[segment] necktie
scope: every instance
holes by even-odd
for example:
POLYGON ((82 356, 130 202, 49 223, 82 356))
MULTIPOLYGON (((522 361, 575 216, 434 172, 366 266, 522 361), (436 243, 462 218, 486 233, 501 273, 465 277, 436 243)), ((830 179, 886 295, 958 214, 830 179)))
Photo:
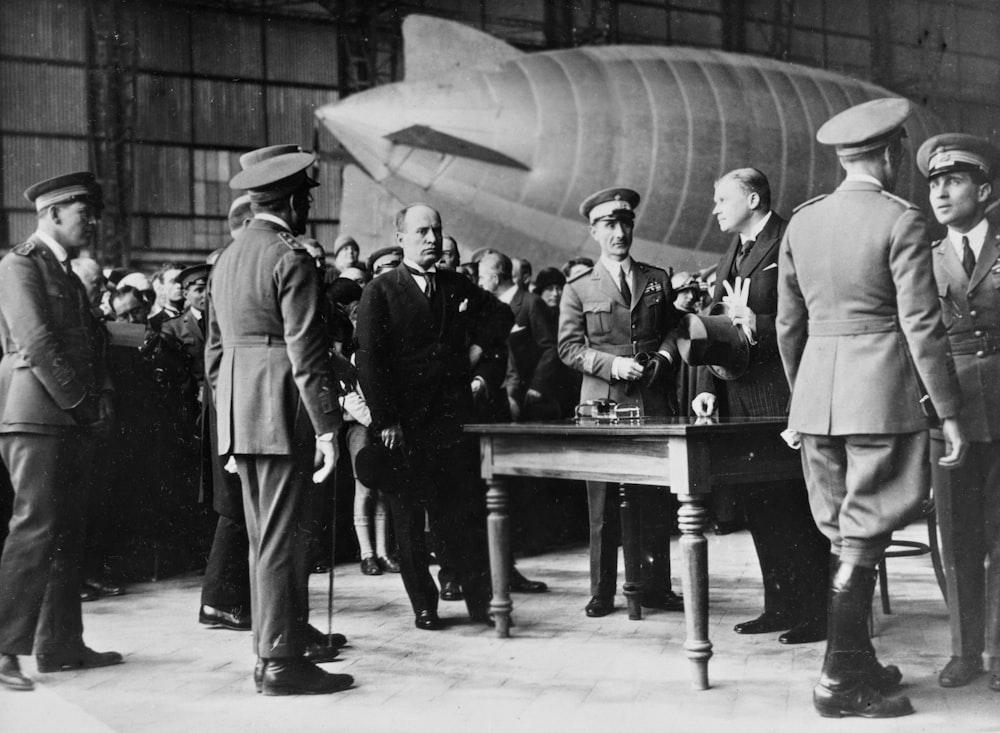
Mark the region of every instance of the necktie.
POLYGON ((423 271, 407 267, 408 271, 415 277, 423 278, 426 284, 424 289, 424 293, 429 299, 433 297, 435 281, 434 272, 423 271))
POLYGON ((621 294, 628 305, 631 306, 632 294, 628 282, 628 277, 623 267, 619 269, 619 283, 621 294))
POLYGON ((967 276, 971 278, 976 263, 976 259, 970 245, 967 236, 962 236, 962 264, 967 276))
POLYGON ((747 240, 746 242, 742 243, 737 256, 736 265, 738 269, 742 264, 751 250, 755 243, 755 240, 747 240))

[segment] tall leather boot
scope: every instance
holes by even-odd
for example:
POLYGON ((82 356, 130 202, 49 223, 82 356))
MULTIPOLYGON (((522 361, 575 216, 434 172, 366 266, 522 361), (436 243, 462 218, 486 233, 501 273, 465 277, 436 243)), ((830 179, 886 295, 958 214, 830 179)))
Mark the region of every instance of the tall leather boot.
POLYGON ((815 709, 824 717, 858 716, 869 718, 886 718, 907 715, 914 712, 909 700, 904 696, 893 698, 884 697, 872 683, 868 649, 867 613, 876 570, 843 563, 839 563, 831 583, 831 601, 828 617, 828 631, 827 650, 819 683, 814 689, 813 696, 815 709))
MULTIPOLYGON (((866 612, 864 628, 865 632, 862 642, 863 649, 868 653, 862 657, 863 664, 867 671, 869 681, 875 689, 884 694, 894 689, 900 685, 903 675, 899 668, 892 664, 883 666, 878 660, 873 646, 871 642, 869 631, 874 589, 874 583, 877 578, 877 572, 870 576, 871 587, 867 589, 866 602, 866 612)), ((832 553, 829 557, 829 575, 828 610, 832 605, 834 589, 834 581, 839 563, 839 557, 832 553)))

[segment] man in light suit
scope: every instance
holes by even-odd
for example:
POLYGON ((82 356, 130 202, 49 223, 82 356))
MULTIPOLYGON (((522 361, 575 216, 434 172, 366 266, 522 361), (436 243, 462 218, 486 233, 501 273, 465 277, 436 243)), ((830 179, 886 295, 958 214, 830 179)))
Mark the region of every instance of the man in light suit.
POLYGON ((481 360, 499 360, 501 371, 506 363, 505 340, 514 321, 510 309, 459 273, 438 268, 442 243, 441 220, 437 210, 415 203, 396 214, 396 238, 405 255, 401 264, 367 284, 359 307, 357 329, 359 378, 372 415, 372 428, 388 450, 404 456, 408 468, 387 491, 400 551, 401 576, 420 630, 439 630, 443 625, 437 613, 438 591, 429 572, 425 539, 425 515, 444 555, 455 569, 471 620, 489 624, 489 570, 487 556, 484 495, 479 475, 477 445, 461 430, 472 414, 472 371, 481 360))
POLYGON ((931 466, 942 544, 941 553, 946 575, 952 658, 938 675, 941 687, 963 687, 983 672, 983 651, 991 658, 989 688, 1000 693, 1000 392, 1000 225, 986 218, 986 209, 993 195, 992 183, 1000 166, 1000 150, 983 138, 953 133, 931 137, 918 150, 917 165, 929 182, 931 206, 939 223, 947 226, 947 236, 933 244, 933 266, 944 320, 964 399, 960 415, 970 449, 963 465, 955 470, 942 469, 935 461, 945 453, 944 437, 936 430, 931 433, 931 466))
MULTIPOLYGON (((580 213, 590 222, 590 235, 600 245, 601 257, 597 264, 567 282, 561 302, 558 341, 559 356, 567 365, 583 374, 580 401, 611 399, 621 404, 637 404, 647 416, 676 415, 676 394, 674 388, 674 365, 680 364, 676 344, 676 327, 679 320, 669 277, 664 270, 633 260, 629 254, 639 193, 627 188, 610 188, 591 195, 581 204, 580 213), (649 362, 644 368, 636 358, 642 353, 649 362)), ((620 537, 616 485, 588 481, 588 501, 590 513, 590 553, 591 599, 584 610, 589 617, 601 617, 613 612, 617 580, 617 549, 620 537)), ((642 606, 683 611, 683 600, 672 591, 670 573, 670 498, 666 491, 641 490, 640 498, 642 573, 642 606)))
POLYGON ((0 685, 13 690, 33 690, 33 681, 21 673, 18 655, 35 654, 39 673, 121 664, 123 656, 116 652, 97 652, 84 645, 80 592, 80 563, 87 501, 86 486, 96 435, 107 435, 114 416, 106 360, 106 334, 95 318, 82 283, 72 271, 69 261, 94 240, 102 204, 102 190, 90 172, 78 172, 52 178, 29 187, 24 194, 38 212, 38 230, 25 242, 17 245, 0 262, 0 338, 3 354, 0 364, 0 457, 9 471, 14 493, 13 514, 0 565, 0 685))
POLYGON ((878 664, 866 625, 878 566, 895 530, 917 516, 929 491, 928 420, 922 408, 924 391, 941 417, 949 466, 960 462, 966 446, 957 419, 961 397, 940 314, 924 219, 915 206, 891 194, 903 161, 904 122, 911 112, 905 99, 877 99, 846 110, 825 123, 816 134, 820 143, 834 145, 847 178, 833 193, 801 204, 788 224, 779 255, 778 346, 792 392, 788 427, 800 434, 803 464, 813 516, 840 558, 831 580, 827 651, 820 680, 813 693, 814 706, 822 716, 896 717, 914 711, 907 697, 883 695, 902 679, 898 668, 878 664))
MULTIPOLYGON (((727 312, 737 325, 747 328, 753 336, 748 370, 733 382, 719 379, 709 366, 697 369, 697 395, 691 405, 696 416, 712 415, 720 405, 720 415, 744 417, 775 417, 787 415, 789 392, 777 347, 775 316, 777 311, 778 251, 787 222, 771 209, 770 188, 766 175, 751 167, 729 172, 716 181, 713 212, 722 231, 737 235, 718 266, 712 305, 721 304, 738 280, 749 284, 744 307, 730 306, 727 312)), ((782 632, 778 641, 785 644, 807 643, 826 639, 826 592, 829 570, 829 541, 818 531, 810 513, 806 488, 801 478, 749 486, 742 490, 743 505, 760 564, 764 589, 764 611, 759 617, 736 625, 734 631, 743 634, 782 632)))
POLYGON ((219 455, 234 455, 242 486, 250 550, 251 600, 255 651, 259 660, 253 676, 265 695, 326 694, 346 689, 354 682, 350 675, 328 674, 303 656, 309 642, 308 557, 311 494, 337 463, 336 435, 341 423, 339 377, 332 362, 322 314, 322 282, 309 245, 299 240, 308 218, 314 181, 305 173, 317 157, 292 145, 279 145, 252 151, 241 158, 243 170, 230 181, 231 188, 248 190, 254 218, 242 234, 238 246, 226 248, 216 263, 210 277, 206 350, 206 376, 212 387, 218 415, 219 455), (314 459, 322 459, 322 467, 313 475, 314 459))

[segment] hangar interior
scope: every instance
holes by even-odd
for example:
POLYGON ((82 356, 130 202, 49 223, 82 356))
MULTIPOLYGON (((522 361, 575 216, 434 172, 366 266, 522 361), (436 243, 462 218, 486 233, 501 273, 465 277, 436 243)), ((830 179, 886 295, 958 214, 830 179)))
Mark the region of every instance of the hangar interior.
POLYGON ((785 60, 869 80, 921 103, 950 127, 998 140, 997 121, 1000 110, 1000 13, 990 0, 519 0, 418 0, 414 2, 259 0, 6 0, 0 7, 0 233, 6 246, 32 232, 34 215, 21 193, 30 182, 71 170, 89 168, 98 174, 108 199, 97 258, 105 263, 151 269, 162 261, 196 262, 229 239, 225 217, 231 197, 227 183, 243 151, 268 144, 293 141, 320 151, 322 192, 313 207, 312 236, 330 244, 338 233, 343 169, 350 158, 312 114, 316 107, 406 75, 400 25, 411 12, 441 17, 467 24, 525 51, 620 43, 713 48, 785 60))

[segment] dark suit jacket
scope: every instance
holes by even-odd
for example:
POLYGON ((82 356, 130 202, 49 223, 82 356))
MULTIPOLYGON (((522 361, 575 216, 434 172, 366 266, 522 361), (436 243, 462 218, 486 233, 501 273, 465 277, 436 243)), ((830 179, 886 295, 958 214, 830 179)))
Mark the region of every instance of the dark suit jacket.
POLYGON ((394 270, 378 276, 365 287, 359 309, 356 335, 359 347, 356 355, 362 387, 372 413, 372 427, 377 431, 399 423, 410 449, 433 452, 459 443, 462 437, 461 426, 468 421, 472 408, 471 385, 472 373, 468 356, 469 344, 482 346, 485 359, 499 359, 513 321, 512 312, 507 306, 473 284, 463 275, 448 271, 438 271, 434 299, 427 298, 403 264, 394 270))
POLYGON ((558 380, 564 367, 559 358, 557 347, 557 323, 554 323, 548 308, 538 295, 518 289, 510 304, 515 317, 515 323, 508 340, 510 355, 510 367, 508 371, 507 388, 510 395, 517 403, 522 403, 527 389, 534 389, 548 398, 556 399, 559 389, 558 380))
POLYGON ((0 337, 4 353, 0 366, 0 432, 23 432, 58 434, 79 426, 70 411, 82 403, 88 394, 95 394, 111 386, 106 367, 106 341, 103 328, 93 316, 82 284, 76 276, 67 272, 41 238, 32 236, 28 241, 15 247, 0 263, 0 337))
POLYGON ((734 275, 734 265, 740 246, 740 237, 736 237, 718 265, 716 282, 712 303, 721 303, 726 291, 723 282, 728 281, 732 286, 737 275, 750 281, 747 304, 756 316, 756 344, 751 348, 749 368, 738 380, 728 382, 718 379, 705 367, 698 368, 696 393, 707 392, 726 399, 728 416, 782 417, 788 412, 789 389, 778 351, 775 325, 778 303, 778 258, 781 240, 788 222, 773 211, 771 217, 756 238, 755 243, 738 271, 734 275))
POLYGON ((322 282, 311 255, 302 244, 276 224, 256 218, 237 238, 238 246, 227 248, 214 266, 208 286, 208 326, 205 355, 207 376, 214 393, 218 417, 219 454, 291 455, 293 447, 312 442, 313 435, 337 431, 342 421, 338 398, 340 390, 329 355, 329 341, 322 316, 322 282))
POLYGON ((927 429, 928 422, 919 404, 922 380, 940 417, 957 416, 962 398, 941 317, 924 217, 915 206, 864 180, 845 180, 833 193, 800 206, 788 223, 779 254, 779 308, 776 323, 781 358, 792 389, 789 427, 805 434, 830 435, 913 433, 927 429))

